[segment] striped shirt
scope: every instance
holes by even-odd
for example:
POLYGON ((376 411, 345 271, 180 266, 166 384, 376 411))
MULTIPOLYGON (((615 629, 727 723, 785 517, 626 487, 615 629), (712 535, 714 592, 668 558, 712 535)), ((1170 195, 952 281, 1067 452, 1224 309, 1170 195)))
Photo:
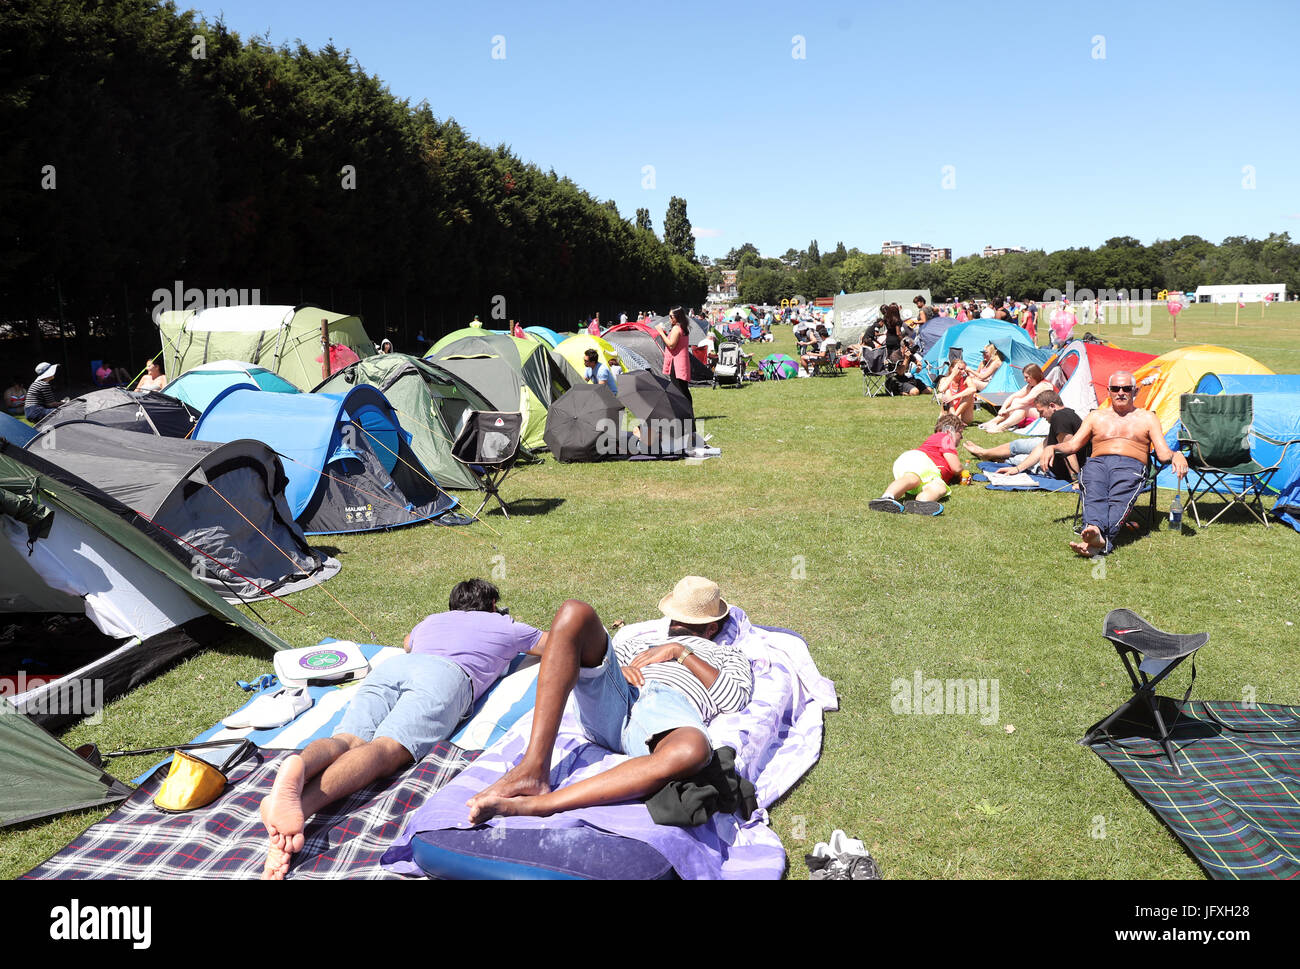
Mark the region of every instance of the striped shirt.
POLYGON ((753 689, 753 675, 747 656, 733 645, 722 645, 703 638, 691 636, 674 636, 666 639, 660 630, 653 629, 614 640, 614 650, 620 666, 628 666, 636 655, 650 648, 669 642, 689 645, 700 659, 720 671, 712 687, 706 687, 685 664, 672 661, 655 663, 639 668, 646 681, 657 681, 681 690, 695 707, 706 725, 719 714, 738 712, 749 703, 753 689))

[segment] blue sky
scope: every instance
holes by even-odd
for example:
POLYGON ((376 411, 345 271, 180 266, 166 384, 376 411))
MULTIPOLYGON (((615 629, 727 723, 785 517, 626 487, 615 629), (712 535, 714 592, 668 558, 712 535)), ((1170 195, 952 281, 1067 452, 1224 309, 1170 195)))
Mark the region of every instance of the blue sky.
POLYGON ((1098 245, 1111 236, 1132 235, 1146 242, 1194 233, 1216 242, 1229 235, 1300 234, 1300 174, 1294 42, 1300 9, 1293 1, 1252 3, 965 3, 553 3, 338 2, 334 0, 217 0, 195 8, 208 20, 220 18, 241 36, 346 48, 397 95, 457 121, 481 143, 507 143, 522 159, 568 176, 599 199, 613 199, 626 217, 647 206, 659 231, 670 196, 686 198, 700 254, 716 256, 749 240, 770 257, 817 239, 823 252, 842 242, 875 253, 884 238, 952 247, 957 257, 991 244, 1048 249, 1098 245))

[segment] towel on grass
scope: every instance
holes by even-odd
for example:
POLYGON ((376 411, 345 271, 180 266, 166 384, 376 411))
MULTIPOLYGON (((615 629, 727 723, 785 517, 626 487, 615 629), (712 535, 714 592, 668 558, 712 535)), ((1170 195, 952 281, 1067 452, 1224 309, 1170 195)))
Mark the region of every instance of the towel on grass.
MULTIPOLYGON (((495 818, 487 824, 503 828, 565 828, 587 825, 649 844, 670 862, 681 877, 689 879, 780 878, 787 860, 780 839, 768 826, 767 809, 813 766, 820 753, 824 711, 838 708, 834 684, 819 674, 803 639, 789 631, 752 626, 740 608, 734 606, 718 641, 737 643, 751 659, 755 691, 745 710, 717 717, 708 727, 713 747, 731 746, 736 752, 736 771, 754 785, 759 809, 745 822, 731 814, 716 814, 699 827, 685 828, 654 825, 645 803, 633 802, 574 810, 545 818, 495 818)), ((420 876, 410 845, 413 838, 423 831, 468 827, 466 801, 519 762, 526 747, 533 721, 529 714, 507 732, 504 739, 415 812, 383 860, 390 871, 420 876)), ((577 721, 571 699, 562 721, 552 760, 551 784, 556 788, 603 772, 628 759, 587 741, 577 721)), ((665 625, 668 620, 655 620, 632 629, 665 625)))

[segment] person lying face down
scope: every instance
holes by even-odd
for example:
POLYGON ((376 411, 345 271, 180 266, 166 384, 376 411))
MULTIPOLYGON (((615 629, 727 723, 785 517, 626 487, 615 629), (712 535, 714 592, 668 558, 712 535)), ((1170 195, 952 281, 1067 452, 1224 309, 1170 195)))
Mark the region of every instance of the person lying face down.
POLYGON ((528 745, 519 764, 467 802, 470 822, 479 823, 496 816, 548 816, 557 812, 645 798, 671 782, 689 778, 708 765, 713 756, 707 724, 720 714, 740 711, 748 704, 753 692, 753 675, 746 655, 737 647, 716 642, 731 610, 714 582, 698 576, 686 576, 658 604, 669 621, 667 638, 650 632, 611 639, 593 608, 582 600, 567 600, 558 610, 546 638, 538 680, 536 706, 528 745), (589 740, 630 758, 610 770, 553 791, 550 782, 550 763, 568 694, 575 696, 581 728, 589 740))
POLYGON ((499 592, 493 584, 477 577, 457 584, 449 595, 449 611, 427 616, 403 641, 407 655, 391 658, 371 672, 357 689, 333 736, 313 741, 299 754, 287 756, 260 808, 269 841, 263 879, 284 879, 293 855, 303 848, 305 822, 323 808, 424 758, 438 742, 448 739, 475 703, 521 651, 535 656, 545 647, 546 635, 498 610, 499 592))

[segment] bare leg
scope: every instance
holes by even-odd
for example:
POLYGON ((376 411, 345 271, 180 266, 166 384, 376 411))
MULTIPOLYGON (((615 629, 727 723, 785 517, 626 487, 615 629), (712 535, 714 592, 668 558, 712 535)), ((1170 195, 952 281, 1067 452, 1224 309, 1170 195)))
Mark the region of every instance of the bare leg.
POLYGON ((925 486, 918 495, 917 500, 936 502, 943 498, 947 492, 947 485, 941 481, 935 481, 925 486))
POLYGON ((500 779, 467 801, 473 821, 479 810, 476 805, 487 798, 545 794, 550 791, 549 777, 551 760, 560 721, 569 695, 576 684, 580 667, 595 668, 603 661, 607 647, 607 635, 595 610, 588 604, 579 600, 566 600, 557 612, 550 628, 538 675, 537 695, 529 744, 520 762, 500 779))
POLYGON ((283 879, 287 873, 292 855, 302 850, 306 820, 328 805, 411 763, 411 753, 390 738, 379 738, 369 744, 348 733, 313 741, 302 753, 288 756, 277 774, 271 793, 263 799, 260 810, 268 831, 269 846, 263 879, 283 879))
POLYGON ((645 797, 658 791, 667 783, 692 776, 708 764, 712 754, 708 741, 698 729, 683 726, 668 733, 649 755, 632 758, 603 773, 552 792, 531 796, 510 797, 486 792, 475 798, 470 820, 477 823, 495 816, 546 816, 566 810, 623 802, 645 797))
POLYGON ((1010 457, 1010 444, 1002 444, 989 449, 967 442, 963 442, 963 446, 974 456, 979 459, 994 460, 1005 460, 1010 457))
POLYGON ((896 500, 913 489, 920 487, 921 483, 920 479, 916 474, 908 472, 891 483, 884 492, 884 496, 896 500))

